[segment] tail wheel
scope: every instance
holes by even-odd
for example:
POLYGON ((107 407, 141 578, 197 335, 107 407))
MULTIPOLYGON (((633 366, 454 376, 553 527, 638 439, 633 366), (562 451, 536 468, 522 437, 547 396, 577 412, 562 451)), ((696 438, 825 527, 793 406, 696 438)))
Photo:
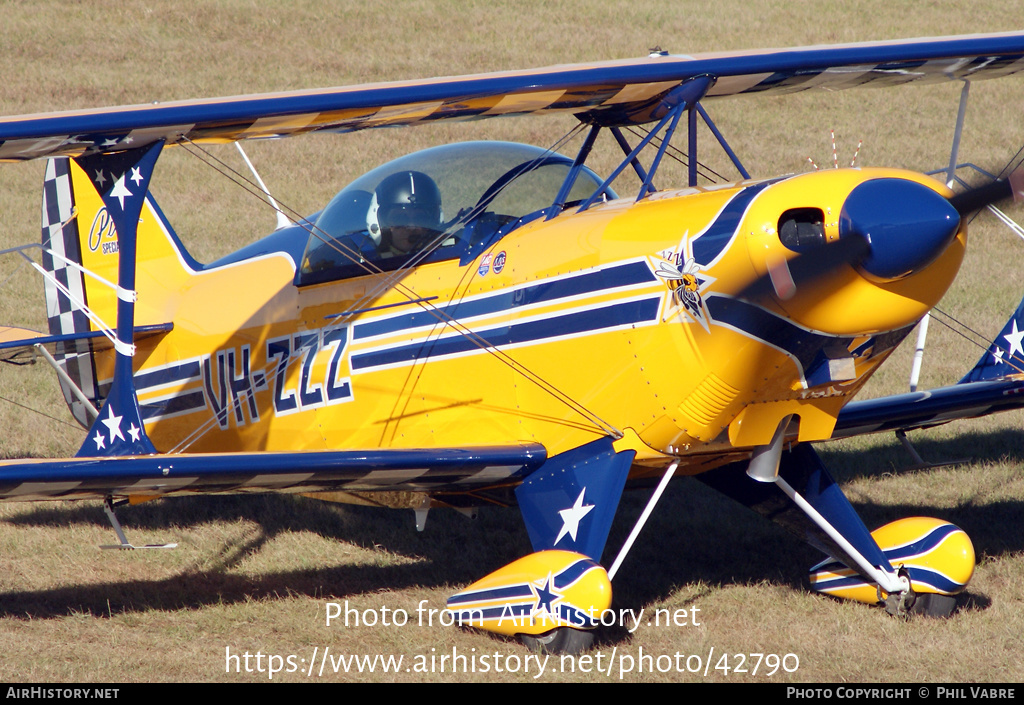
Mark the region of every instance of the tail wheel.
POLYGON ((594 641, 594 633, 590 631, 584 631, 562 626, 539 636, 520 634, 519 637, 530 650, 537 653, 545 653, 558 655, 563 654, 575 655, 590 649, 594 641))

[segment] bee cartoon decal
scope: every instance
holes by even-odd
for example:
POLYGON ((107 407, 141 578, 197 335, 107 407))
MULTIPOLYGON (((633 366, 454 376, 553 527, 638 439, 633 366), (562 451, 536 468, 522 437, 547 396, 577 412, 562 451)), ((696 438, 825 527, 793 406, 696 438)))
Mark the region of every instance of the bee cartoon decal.
POLYGON ((698 322, 706 331, 710 332, 708 324, 709 316, 702 294, 715 280, 701 271, 701 265, 697 263, 692 255, 692 249, 687 232, 681 242, 678 250, 664 250, 652 259, 655 275, 665 281, 670 293, 670 302, 664 307, 663 322, 676 315, 681 315, 685 322, 698 322))

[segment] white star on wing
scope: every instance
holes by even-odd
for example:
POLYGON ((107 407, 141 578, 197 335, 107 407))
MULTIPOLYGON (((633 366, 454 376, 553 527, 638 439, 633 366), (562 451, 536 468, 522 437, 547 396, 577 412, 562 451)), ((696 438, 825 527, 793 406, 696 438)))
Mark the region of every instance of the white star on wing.
POLYGON ((96 175, 94 180, 96 184, 102 187, 107 180, 104 175, 102 170, 97 170, 95 173, 96 175))
POLYGON ((124 199, 133 195, 130 190, 126 187, 124 175, 121 175, 115 183, 110 193, 111 196, 119 199, 122 211, 124 208, 124 199))
POLYGON ((555 545, 568 533, 572 540, 576 541, 580 521, 585 516, 593 509, 595 505, 583 505, 585 490, 585 486, 575 501, 574 505, 570 508, 558 512, 563 522, 563 525, 554 543, 555 545))
POLYGON ((129 180, 133 181, 137 187, 143 179, 139 167, 132 167, 132 175, 129 180))
POLYGON ((1014 320, 1012 326, 1012 332, 1003 336, 1006 339, 1010 346, 1009 354, 1011 358, 1016 353, 1020 353, 1024 356, 1024 345, 1022 345, 1022 341, 1024 341, 1024 331, 1018 331, 1017 320, 1014 320))
POLYGON ((97 432, 93 439, 97 446, 97 449, 104 449, 105 445, 104 439, 101 432, 98 429, 97 432))
POLYGON ((111 444, 115 438, 119 438, 122 441, 126 441, 120 428, 120 424, 123 417, 115 415, 112 405, 109 409, 109 416, 105 419, 101 419, 102 423, 108 427, 111 444))
POLYGON ((141 430, 133 422, 128 430, 133 442, 138 442, 140 439, 141 430))

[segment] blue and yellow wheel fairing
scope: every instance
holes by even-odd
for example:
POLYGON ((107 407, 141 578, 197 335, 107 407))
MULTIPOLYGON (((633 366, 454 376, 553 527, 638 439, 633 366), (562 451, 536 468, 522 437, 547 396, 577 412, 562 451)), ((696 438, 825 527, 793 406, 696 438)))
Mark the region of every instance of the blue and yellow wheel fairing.
POLYGON ((539 635, 560 627, 590 629, 598 626, 602 613, 611 605, 611 583, 603 567, 584 555, 569 551, 547 550, 528 555, 509 564, 474 583, 465 590, 449 598, 446 608, 454 614, 456 623, 510 636, 520 634, 539 635))
MULTIPOLYGON (((954 595, 963 591, 973 575, 975 563, 975 552, 972 542, 965 532, 955 525, 938 519, 926 517, 912 517, 898 520, 876 529, 872 535, 894 568, 907 570, 913 592, 954 595)), ((860 575, 837 561, 829 559, 811 569, 810 580, 814 590, 835 596, 872 604, 880 602, 884 597, 875 584, 866 582, 860 575)))

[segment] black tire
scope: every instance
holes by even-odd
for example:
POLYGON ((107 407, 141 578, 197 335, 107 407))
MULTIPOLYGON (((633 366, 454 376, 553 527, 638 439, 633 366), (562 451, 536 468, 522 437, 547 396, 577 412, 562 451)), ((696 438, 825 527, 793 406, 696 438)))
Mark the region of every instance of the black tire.
POLYGON ((916 600, 911 610, 912 613, 929 617, 938 618, 947 618, 952 614, 957 605, 957 600, 955 596, 950 596, 933 593, 920 593, 916 595, 916 600))
POLYGON ((555 629, 545 634, 538 636, 520 634, 520 639, 532 652, 556 655, 564 654, 575 655, 590 649, 594 641, 594 633, 590 631, 584 631, 566 627, 555 629))

